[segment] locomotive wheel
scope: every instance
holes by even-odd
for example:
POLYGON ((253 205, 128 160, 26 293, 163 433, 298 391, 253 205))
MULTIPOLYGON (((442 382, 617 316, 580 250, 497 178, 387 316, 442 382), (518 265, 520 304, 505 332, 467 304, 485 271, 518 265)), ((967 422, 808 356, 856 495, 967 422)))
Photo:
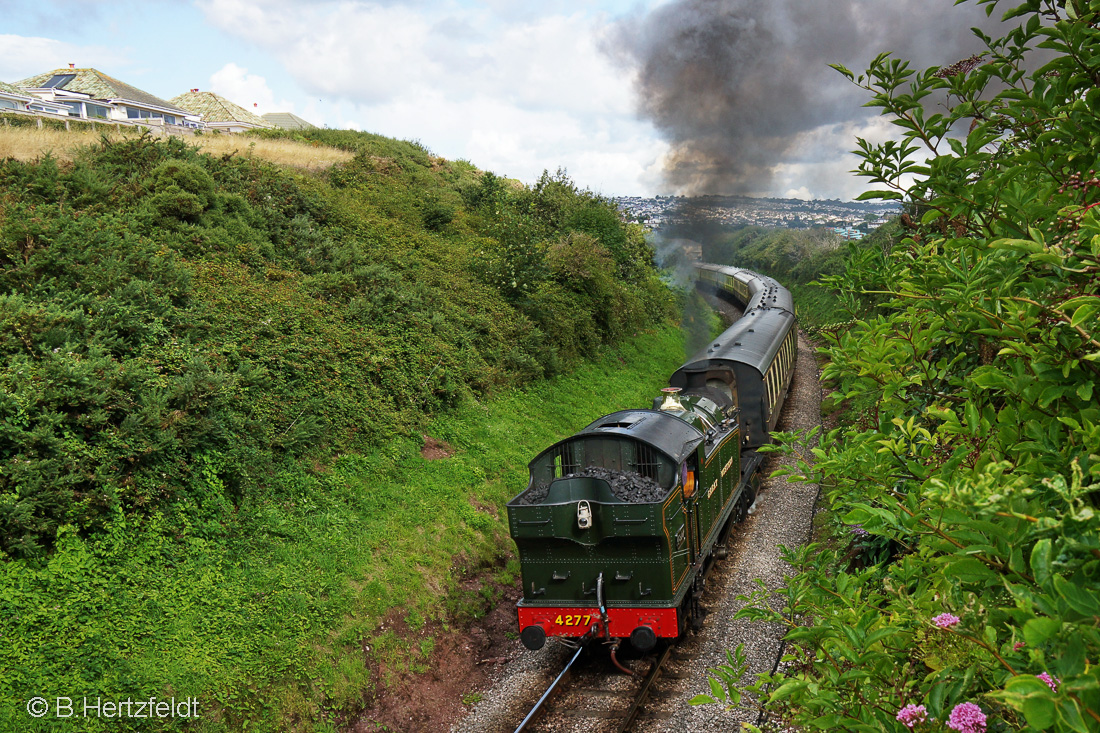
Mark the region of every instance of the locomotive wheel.
POLYGON ((756 492, 751 483, 742 493, 734 512, 736 523, 743 522, 748 515, 748 510, 752 505, 755 499, 756 492))
POLYGON ((693 599, 690 603, 689 623, 693 632, 697 632, 703 630, 705 618, 708 612, 698 599, 693 599))
POLYGON ((748 505, 745 504, 744 499, 744 494, 737 503, 732 514, 732 524, 738 524, 743 522, 747 515, 747 511, 748 505))

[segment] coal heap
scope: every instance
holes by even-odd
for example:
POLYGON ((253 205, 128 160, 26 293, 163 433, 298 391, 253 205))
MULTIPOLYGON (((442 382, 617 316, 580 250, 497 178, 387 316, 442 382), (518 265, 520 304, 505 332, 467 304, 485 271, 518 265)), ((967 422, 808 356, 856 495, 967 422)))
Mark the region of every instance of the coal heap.
MULTIPOLYGON (((601 479, 607 482, 613 495, 621 501, 629 503, 648 503, 662 500, 667 494, 667 490, 661 487, 656 481, 633 472, 621 472, 599 467, 588 467, 581 471, 561 477, 564 478, 587 477, 601 479)), ((530 505, 542 503, 549 493, 550 484, 538 483, 518 498, 520 503, 530 505)))

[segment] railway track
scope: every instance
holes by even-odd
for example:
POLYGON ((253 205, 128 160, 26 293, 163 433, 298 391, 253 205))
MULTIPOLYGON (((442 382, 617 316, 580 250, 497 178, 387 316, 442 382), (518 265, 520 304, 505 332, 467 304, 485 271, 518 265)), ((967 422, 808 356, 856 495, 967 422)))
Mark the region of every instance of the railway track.
POLYGON ((634 663, 634 675, 626 675, 614 666, 601 649, 591 650, 579 647, 516 729, 514 733, 543 733, 582 730, 588 733, 628 733, 643 710, 675 649, 675 643, 670 643, 634 663))
MULTIPOLYGON (((719 705, 691 706, 690 699, 707 689, 707 669, 724 664, 726 651, 743 643, 753 674, 772 671, 781 650, 782 628, 732 618, 741 605, 736 596, 754 591, 761 579, 770 589, 780 586, 789 568, 779 558, 779 545, 794 547, 807 540, 818 487, 793 483, 778 477, 765 480, 757 512, 743 523, 728 544, 729 557, 717 564, 702 602, 712 612, 700 633, 683 636, 658 667, 647 657, 630 661, 639 673, 629 677, 613 668, 606 655, 582 654, 521 730, 536 733, 604 733, 629 730, 635 733, 725 733, 738 728, 741 722, 758 723, 758 713, 749 698, 743 699, 744 707, 729 712, 719 705)), ((487 693, 487 699, 451 728, 452 733, 510 733, 532 708, 532 704, 575 652, 551 643, 539 652, 522 652, 487 693)), ((819 423, 821 394, 812 346, 800 339, 791 397, 784 406, 779 430, 807 429, 819 423)), ((735 320, 741 313, 724 300, 710 299, 727 320, 735 320)), ((778 463, 784 466, 790 459, 783 456, 778 463)), ((603 645, 591 645, 596 652, 603 645)))
MULTIPOLYGON (((704 603, 710 611, 703 631, 679 640, 632 728, 632 733, 729 733, 743 722, 758 723, 758 712, 745 697, 743 708, 727 712, 721 705, 690 706, 689 700, 708 689, 705 670, 724 664, 726 651, 744 643, 752 675, 771 671, 779 654, 784 628, 732 619, 742 604, 736 597, 753 591, 759 578, 773 588, 782 585, 787 566, 779 560, 778 545, 794 547, 807 540, 817 492, 816 486, 788 482, 783 476, 765 480, 759 509, 729 541, 729 558, 718 563, 710 578, 704 603)), ((573 652, 550 643, 541 653, 520 652, 478 706, 452 728, 452 733, 511 733, 573 652)), ((596 680, 597 668, 582 657, 571 681, 556 694, 554 708, 626 710, 630 704, 606 691, 585 693, 581 688, 636 687, 638 679, 610 671, 611 664, 604 663, 605 680, 596 680)), ((781 430, 807 429, 819 423, 821 390, 811 344, 801 344, 792 399, 787 403, 781 430)), ((527 731, 603 733, 616 730, 620 719, 592 718, 561 713, 542 718, 527 731)), ((645 660, 632 660, 642 675, 648 671, 645 660)), ((788 465, 793 459, 782 457, 776 465, 788 465)))

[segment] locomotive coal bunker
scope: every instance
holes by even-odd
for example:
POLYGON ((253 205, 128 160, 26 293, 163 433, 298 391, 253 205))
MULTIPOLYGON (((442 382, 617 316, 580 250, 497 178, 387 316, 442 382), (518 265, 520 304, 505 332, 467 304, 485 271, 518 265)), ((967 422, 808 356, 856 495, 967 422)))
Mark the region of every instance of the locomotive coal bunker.
POLYGON ((528 649, 541 649, 548 637, 608 640, 614 652, 623 639, 644 653, 655 646, 658 638, 674 638, 701 624, 704 612, 700 603, 705 578, 715 560, 725 555, 725 542, 733 526, 744 519, 754 501, 762 456, 754 450, 768 440, 788 391, 796 352, 795 314, 789 293, 773 279, 738 268, 698 264, 699 285, 744 305, 744 316, 673 374, 663 396, 655 399, 651 409, 628 409, 602 417, 575 434, 551 446, 530 461, 530 485, 507 505, 511 534, 517 546, 522 570, 523 596, 517 606, 521 640, 528 649))

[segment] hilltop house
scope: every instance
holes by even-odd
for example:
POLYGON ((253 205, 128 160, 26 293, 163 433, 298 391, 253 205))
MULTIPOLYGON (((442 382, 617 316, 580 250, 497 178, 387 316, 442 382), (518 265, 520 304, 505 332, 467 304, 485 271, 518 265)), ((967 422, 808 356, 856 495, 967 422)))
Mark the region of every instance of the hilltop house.
POLYGON ((275 126, 257 115, 241 107, 213 92, 201 92, 197 89, 192 89, 188 92, 177 96, 169 100, 172 104, 200 116, 207 128, 235 133, 258 128, 269 129, 275 126))
POLYGON ((53 102, 39 99, 26 90, 4 82, 0 82, 0 111, 7 110, 32 113, 44 113, 64 117, 69 115, 69 108, 53 102))
POLYGON ((30 104, 35 101, 35 98, 13 86, 4 82, 0 82, 0 110, 6 109, 23 110, 27 110, 30 104))
POLYGON ((71 64, 68 69, 58 69, 24 79, 15 84, 39 100, 68 108, 70 117, 86 119, 154 125, 170 125, 193 128, 203 128, 199 116, 92 68, 75 68, 71 64))
POLYGON ((292 113, 267 113, 262 116, 264 120, 281 129, 287 130, 310 129, 316 129, 316 126, 297 116, 292 113))

